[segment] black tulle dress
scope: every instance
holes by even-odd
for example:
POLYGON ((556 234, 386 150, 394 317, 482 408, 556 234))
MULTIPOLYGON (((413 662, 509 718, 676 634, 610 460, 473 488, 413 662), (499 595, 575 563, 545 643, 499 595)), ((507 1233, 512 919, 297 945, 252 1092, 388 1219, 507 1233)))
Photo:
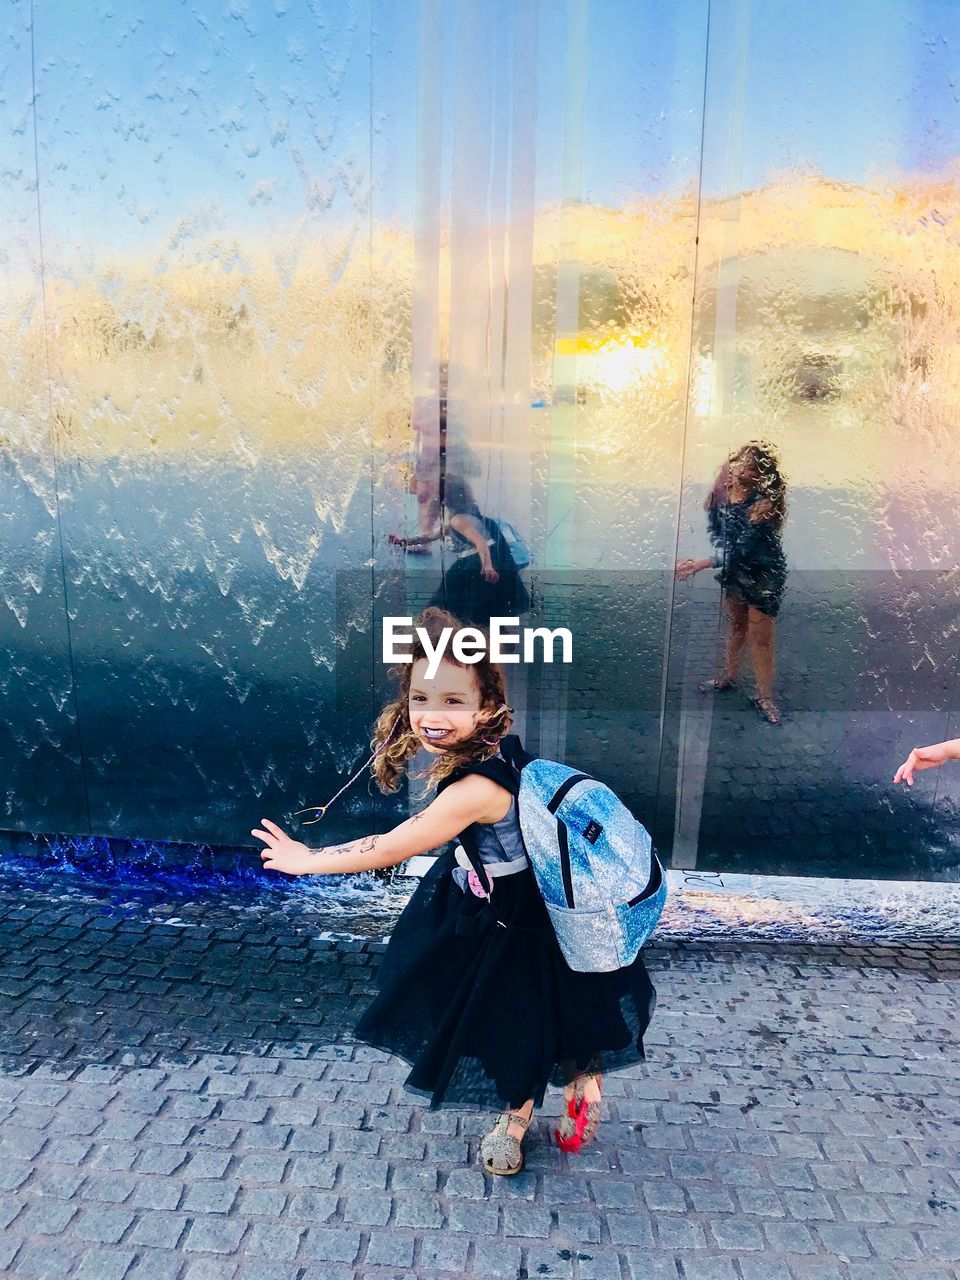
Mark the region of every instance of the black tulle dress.
MULTIPOLYGON (((611 1071, 643 1059, 643 1040, 656 1000, 642 957, 614 973, 576 973, 562 957, 530 867, 495 880, 491 904, 460 886, 453 852, 442 855, 423 879, 396 925, 383 960, 378 994, 355 1027, 355 1038, 400 1057, 412 1066, 405 1087, 429 1099, 431 1107, 470 1103, 492 1108, 521 1106, 530 1097, 539 1106, 549 1083, 562 1087, 583 1070, 611 1071)), ((497 757, 467 770, 482 773, 516 794, 515 774, 497 757)), ((476 850, 480 823, 461 833, 463 847, 476 850)))
POLYGON ((755 492, 743 501, 722 503, 708 510, 708 527, 710 540, 720 553, 719 571, 716 577, 724 592, 770 617, 776 617, 780 611, 787 577, 787 566, 779 530, 771 520, 750 520, 750 510, 761 496, 755 492))
POLYGON ((483 516, 474 503, 450 507, 450 515, 468 515, 480 530, 485 531, 492 564, 498 575, 497 582, 488 582, 483 578, 481 560, 472 543, 460 532, 451 528, 449 534, 456 550, 455 558, 444 566, 443 581, 428 604, 447 610, 463 623, 487 628, 492 617, 515 617, 530 609, 530 596, 523 582, 506 540, 497 521, 483 516))

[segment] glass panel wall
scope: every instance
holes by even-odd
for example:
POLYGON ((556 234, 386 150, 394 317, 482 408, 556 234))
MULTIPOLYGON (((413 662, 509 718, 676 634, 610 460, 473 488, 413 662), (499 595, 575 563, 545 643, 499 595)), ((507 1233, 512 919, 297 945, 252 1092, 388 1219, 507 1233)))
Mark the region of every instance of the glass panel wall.
MULTIPOLYGON (((380 619, 442 602, 470 623, 499 615, 573 631, 574 663, 509 667, 509 694, 528 747, 596 772, 619 789, 678 867, 955 877, 958 782, 947 774, 903 797, 888 782, 909 746, 955 733, 957 596, 953 439, 960 399, 956 61, 960 16, 947 0, 896 0, 834 8, 739 0, 604 6, 590 0, 286 6, 165 12, 131 1, 106 11, 15 12, 6 79, 20 114, 4 133, 2 501, 3 758, 7 827, 230 843, 243 841, 253 818, 323 802, 362 760, 372 721, 390 686, 380 655, 380 619)), ((401 808, 358 786, 336 818, 338 834, 401 808)))
POLYGON ((907 799, 890 788, 892 771, 913 745, 955 735, 957 578, 955 555, 958 257, 950 227, 958 211, 954 144, 960 120, 955 96, 945 94, 946 47, 955 49, 960 24, 951 6, 902 3, 843 7, 819 27, 805 14, 802 58, 791 6, 723 0, 712 5, 690 394, 681 496, 680 561, 715 555, 719 564, 676 587, 665 725, 680 773, 673 817, 676 866, 904 877, 956 868, 949 832, 957 782, 948 772, 907 799))

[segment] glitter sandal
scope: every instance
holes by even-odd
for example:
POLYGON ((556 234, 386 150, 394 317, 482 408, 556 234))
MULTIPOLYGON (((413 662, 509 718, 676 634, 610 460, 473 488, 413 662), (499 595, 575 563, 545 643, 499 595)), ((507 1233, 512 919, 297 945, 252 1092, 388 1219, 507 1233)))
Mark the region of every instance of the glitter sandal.
POLYGON ((521 1125, 525 1133, 532 1119, 515 1112, 508 1112, 499 1115, 492 1131, 486 1135, 482 1141, 480 1151, 484 1171, 499 1176, 511 1176, 522 1171, 524 1164, 524 1155, 521 1144, 522 1140, 515 1137, 508 1133, 509 1124, 521 1125))
POLYGON ((564 1152, 576 1154, 596 1137, 601 1117, 601 1100, 587 1102, 584 1097, 584 1086, 587 1080, 595 1079, 600 1090, 602 1078, 598 1075, 584 1075, 576 1078, 573 1082, 573 1097, 567 1100, 566 1110, 554 1135, 557 1147, 564 1152))
POLYGON ((782 722, 779 708, 772 698, 756 696, 751 701, 761 719, 770 725, 779 726, 782 722))
POLYGON ((718 676, 718 677, 700 682, 697 686, 698 691, 703 694, 728 691, 737 688, 737 679, 733 677, 718 676))

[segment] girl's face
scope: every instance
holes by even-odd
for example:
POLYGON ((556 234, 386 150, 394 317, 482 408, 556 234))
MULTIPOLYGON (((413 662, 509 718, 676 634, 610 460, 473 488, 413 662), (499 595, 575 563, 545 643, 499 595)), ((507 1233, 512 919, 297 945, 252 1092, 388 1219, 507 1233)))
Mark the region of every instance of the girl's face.
POLYGON ((427 659, 420 659, 413 664, 408 702, 411 727, 426 750, 433 754, 440 754, 473 735, 478 726, 487 722, 489 715, 481 706, 479 683, 472 667, 460 667, 444 659, 432 680, 426 679, 427 659))
POLYGON ((744 454, 730 463, 730 477, 734 484, 744 489, 751 489, 758 483, 759 474, 755 459, 749 454, 744 454))

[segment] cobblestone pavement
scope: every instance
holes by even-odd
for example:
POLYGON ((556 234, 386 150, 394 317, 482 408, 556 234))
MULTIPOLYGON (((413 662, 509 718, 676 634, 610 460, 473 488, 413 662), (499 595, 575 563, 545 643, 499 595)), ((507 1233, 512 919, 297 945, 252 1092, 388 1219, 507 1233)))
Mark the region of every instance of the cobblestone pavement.
POLYGON ((425 1111, 402 1091, 403 1065, 350 1041, 348 1027, 372 985, 382 943, 318 940, 312 919, 203 903, 145 909, 38 891, 29 881, 0 884, 0 1272, 9 1276, 120 1280, 379 1280, 410 1275, 605 1280, 944 1280, 960 1276, 960 1053, 957 1028, 960 946, 826 947, 673 944, 649 950, 659 997, 646 1068, 606 1081, 606 1118, 597 1144, 579 1157, 565 1157, 548 1143, 548 1118, 532 1131, 526 1172, 513 1179, 490 1180, 474 1164, 487 1114, 425 1111))

